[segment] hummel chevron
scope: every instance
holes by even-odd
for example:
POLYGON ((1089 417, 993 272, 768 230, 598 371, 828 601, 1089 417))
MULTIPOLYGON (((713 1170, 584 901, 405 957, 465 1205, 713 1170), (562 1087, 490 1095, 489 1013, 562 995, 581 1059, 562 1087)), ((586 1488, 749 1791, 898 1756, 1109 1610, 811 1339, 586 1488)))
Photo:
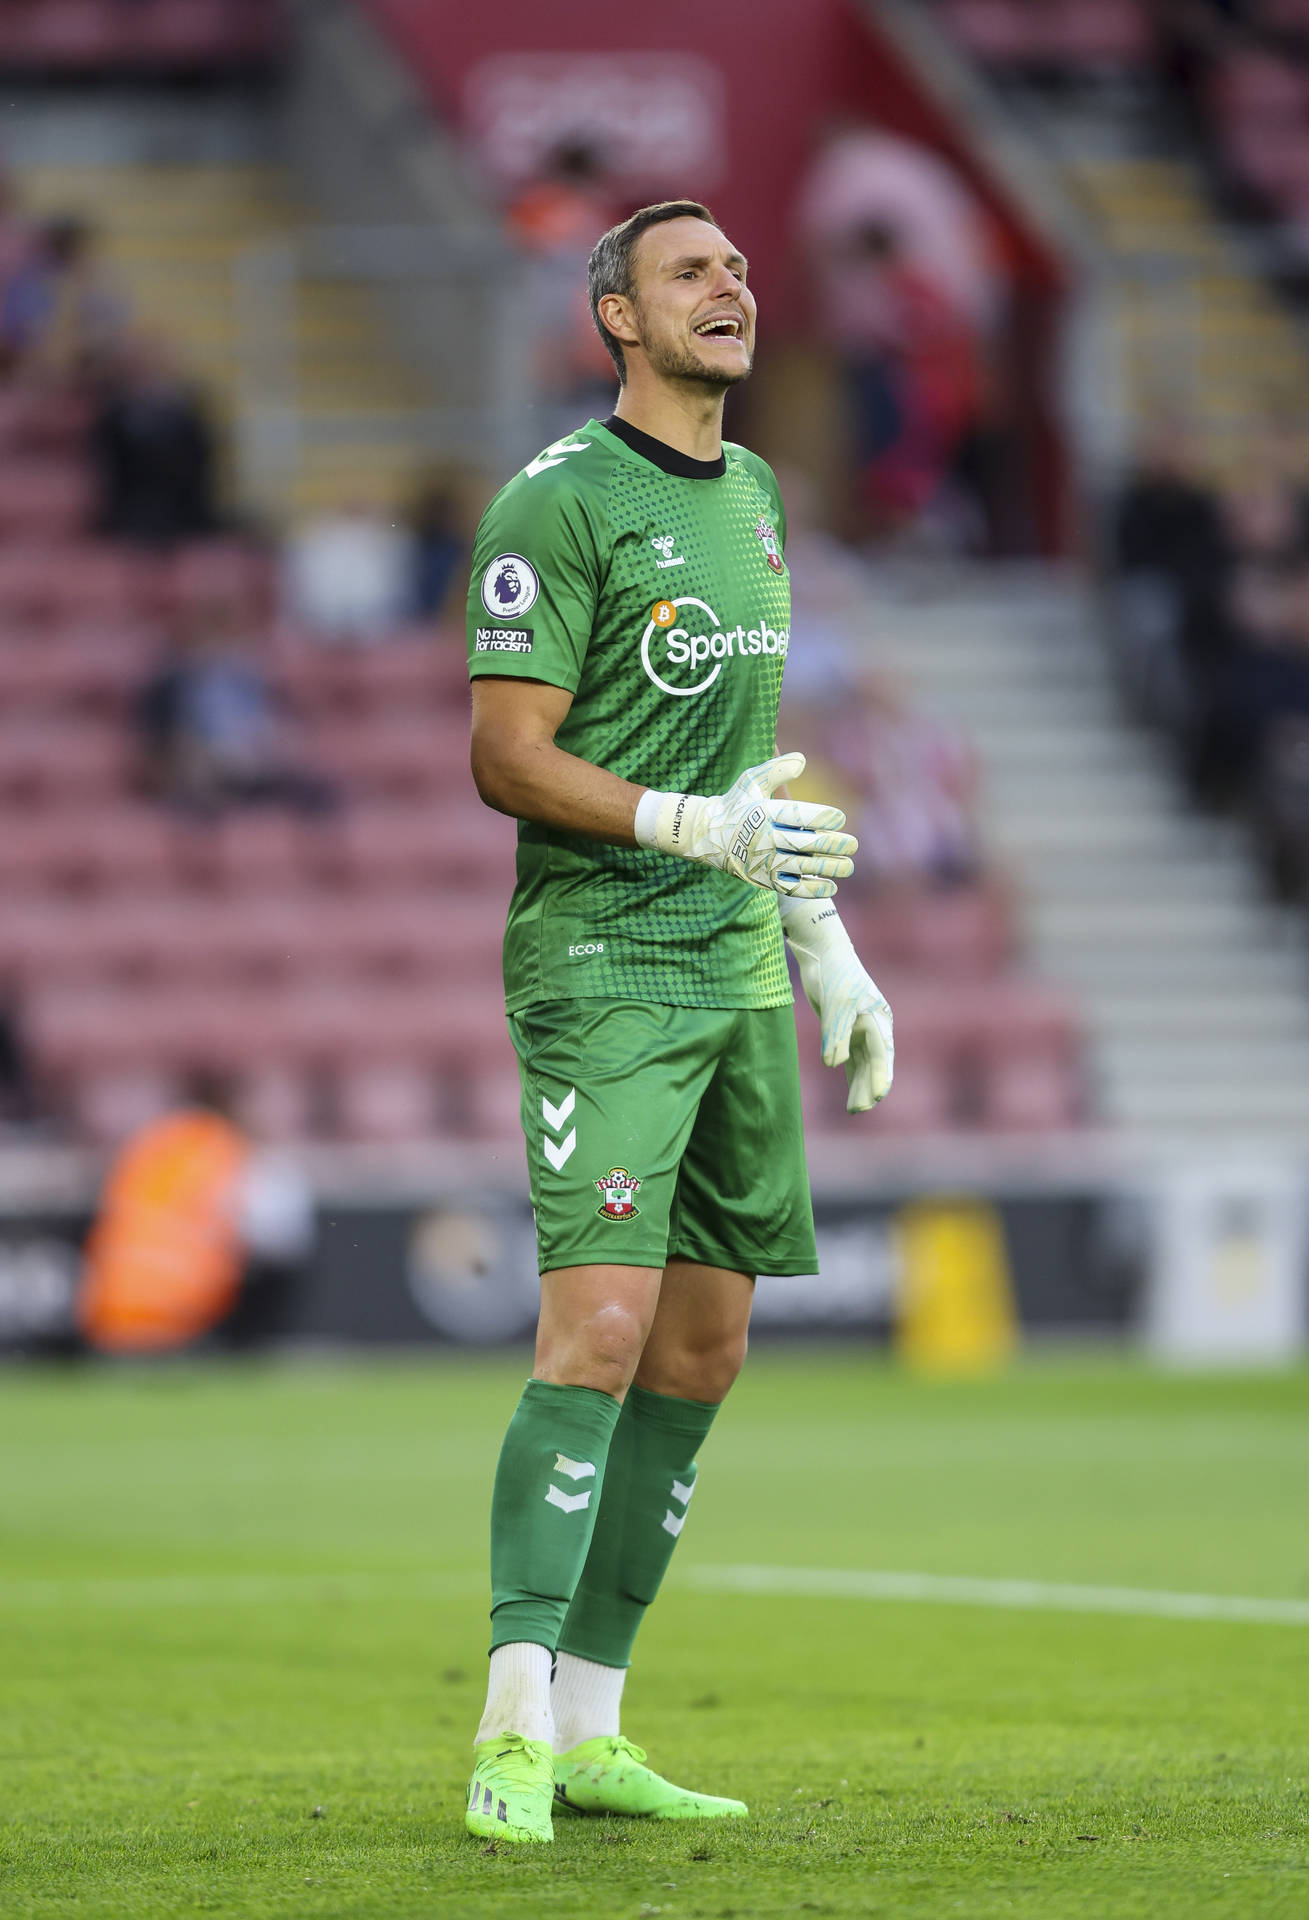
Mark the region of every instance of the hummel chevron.
POLYGON ((674 1480, 672 1486, 672 1498, 683 1507, 683 1512, 679 1517, 670 1507, 666 1512, 662 1525, 663 1529, 675 1537, 679 1536, 684 1524, 687 1507, 694 1491, 695 1483, 687 1485, 674 1480))
POLYGON ((552 1483, 545 1496, 546 1502, 559 1508, 566 1513, 570 1513, 588 1508, 591 1500, 591 1489, 574 1495, 567 1494, 552 1483))
POLYGON ((562 464, 565 457, 570 454, 587 451, 591 443, 584 441, 573 441, 565 438, 556 441, 526 465, 525 471, 528 477, 535 477, 544 471, 562 464))
POLYGON ((554 1471, 562 1474, 575 1481, 594 1476, 596 1471, 594 1463, 574 1461, 562 1453, 557 1453, 554 1471))
MULTIPOLYGON (((555 1171, 561 1171, 577 1146, 577 1129, 573 1127, 562 1141, 556 1142, 545 1134, 542 1141, 544 1157, 555 1171)), ((547 1126, 555 1132, 560 1131, 574 1111, 576 1100, 576 1089, 571 1087, 557 1107, 542 1095, 542 1114, 547 1126)))

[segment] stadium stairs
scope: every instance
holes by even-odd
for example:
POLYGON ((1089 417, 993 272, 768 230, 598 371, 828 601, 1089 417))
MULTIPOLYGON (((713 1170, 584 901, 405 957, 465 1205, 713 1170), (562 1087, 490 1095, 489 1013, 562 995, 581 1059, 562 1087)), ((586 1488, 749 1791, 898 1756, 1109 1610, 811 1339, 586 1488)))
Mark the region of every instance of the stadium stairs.
POLYGON ((877 612, 875 652, 930 705, 968 729, 982 760, 985 844, 1015 878, 1026 904, 1026 949, 1043 978, 1074 995, 1082 1009, 1097 1114, 1104 1124, 1162 1144, 1228 1138, 1309 1143, 1309 1014, 1304 950, 1291 915, 1264 902, 1238 835, 1194 816, 1152 739, 1127 725, 1105 655, 1098 606, 1079 575, 991 569, 903 579, 877 612))

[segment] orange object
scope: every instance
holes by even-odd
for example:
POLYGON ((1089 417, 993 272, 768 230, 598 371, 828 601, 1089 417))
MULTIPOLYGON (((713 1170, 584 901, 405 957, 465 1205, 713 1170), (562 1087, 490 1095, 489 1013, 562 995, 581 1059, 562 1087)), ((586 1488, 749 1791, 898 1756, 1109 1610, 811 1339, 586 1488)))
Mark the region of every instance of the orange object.
POLYGON ((87 1246, 78 1321, 90 1344, 107 1351, 157 1351, 185 1346, 216 1326, 234 1306, 241 1284, 245 1258, 238 1220, 238 1191, 252 1148, 235 1127, 215 1113, 197 1109, 174 1113, 147 1126, 128 1144, 110 1170, 87 1246))

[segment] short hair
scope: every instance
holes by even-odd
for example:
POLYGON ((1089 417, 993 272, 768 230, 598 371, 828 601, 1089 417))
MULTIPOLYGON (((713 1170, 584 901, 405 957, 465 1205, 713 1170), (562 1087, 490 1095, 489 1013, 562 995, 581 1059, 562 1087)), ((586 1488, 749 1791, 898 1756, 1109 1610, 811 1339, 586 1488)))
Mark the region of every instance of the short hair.
POLYGON ((615 364, 620 384, 625 384, 626 370, 622 345, 603 323, 599 314, 599 301, 608 294, 618 294, 631 300, 635 294, 634 254, 637 242, 650 227, 682 217, 698 218, 714 226, 719 225, 710 210, 702 204, 689 200, 670 200, 642 207, 604 234, 594 247, 588 262, 588 289, 592 318, 601 339, 615 364))

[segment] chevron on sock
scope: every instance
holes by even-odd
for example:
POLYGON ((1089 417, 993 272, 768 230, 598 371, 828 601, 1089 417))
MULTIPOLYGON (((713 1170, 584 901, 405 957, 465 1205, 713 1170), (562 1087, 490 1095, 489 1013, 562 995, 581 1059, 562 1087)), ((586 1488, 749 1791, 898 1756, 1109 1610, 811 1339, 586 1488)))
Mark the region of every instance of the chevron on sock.
POLYGON ((625 1669, 645 1610, 654 1599, 682 1530, 697 1478, 696 1454, 718 1410, 717 1405, 661 1395, 634 1386, 629 1389, 609 1447, 603 1487, 588 1554, 556 1643, 559 1654, 613 1669, 625 1669))
POLYGON ((504 1439, 495 1476, 491 1515, 492 1650, 518 1643, 532 1643, 553 1652, 588 1553, 601 1496, 611 1438, 619 1415, 619 1403, 608 1394, 589 1388, 531 1380, 527 1382, 504 1439))

